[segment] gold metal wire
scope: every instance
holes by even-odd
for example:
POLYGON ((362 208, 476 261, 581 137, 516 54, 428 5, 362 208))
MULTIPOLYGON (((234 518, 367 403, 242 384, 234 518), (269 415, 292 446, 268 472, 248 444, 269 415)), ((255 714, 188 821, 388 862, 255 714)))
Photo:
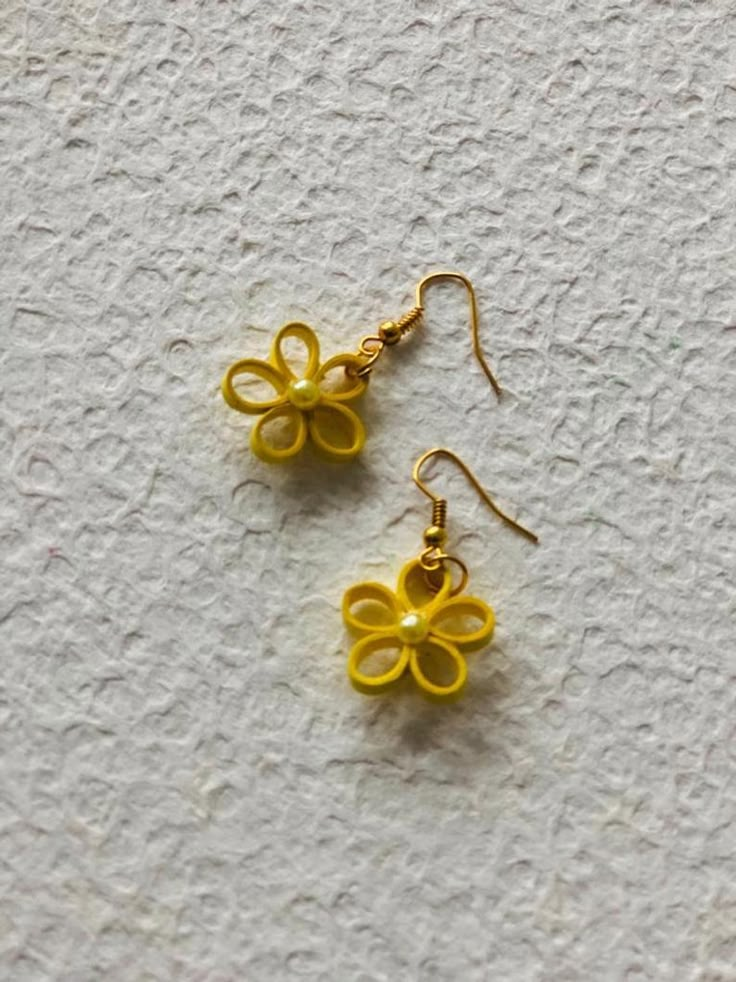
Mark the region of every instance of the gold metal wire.
POLYGON ((431 524, 443 529, 446 528, 446 520, 448 504, 445 499, 438 498, 434 498, 433 501, 431 524))
POLYGON ((439 590, 442 584, 442 579, 438 581, 432 578, 432 574, 442 569, 445 562, 452 563, 459 568, 461 575, 460 582, 453 587, 449 595, 454 596, 464 591, 469 579, 469 571, 463 561, 456 557, 429 547, 420 556, 420 562, 426 574, 426 582, 435 593, 439 590))
POLYGON ((424 453, 418 460, 413 467, 412 478, 417 486, 433 503, 433 510, 444 500, 432 492, 422 480, 420 475, 422 467, 430 458, 442 456, 452 461, 457 465, 485 503, 500 519, 520 534, 535 544, 538 544, 538 537, 532 532, 505 514, 495 503, 465 463, 453 452, 445 448, 434 448, 424 453))
MULTIPOLYGON (((467 466, 456 454, 444 448, 435 448, 423 454, 416 462, 412 474, 413 479, 418 488, 432 501, 432 524, 440 528, 446 528, 447 500, 435 495, 426 485, 421 477, 421 469, 426 462, 433 457, 442 456, 452 461, 457 465, 485 503, 499 518, 520 534, 536 545, 539 541, 536 535, 501 511, 467 466)), ((469 576, 468 570, 464 562, 457 557, 449 554, 437 546, 428 546, 420 555, 420 562, 425 571, 428 584, 434 590, 439 589, 439 584, 432 577, 447 561, 454 564, 461 570, 461 581, 450 591, 453 596, 461 592, 466 586, 469 576)))
POLYGON ((413 308, 402 315, 396 323, 402 337, 409 333, 417 327, 421 326, 424 313, 423 306, 419 305, 413 308))
POLYGON ((466 288, 469 298, 471 339, 474 354, 498 398, 501 396, 501 389, 487 362, 480 343, 479 332, 479 320, 476 296, 471 281, 462 273, 450 271, 439 271, 427 275, 417 284, 414 307, 401 316, 396 322, 388 322, 379 329, 379 334, 366 336, 360 343, 358 354, 368 360, 354 373, 361 377, 369 375, 386 346, 393 345, 422 324, 424 315, 424 293, 430 284, 445 281, 455 281, 460 283, 466 288))
POLYGON ((375 363, 382 353, 385 346, 385 343, 379 335, 368 335, 362 339, 359 346, 358 355, 367 359, 357 371, 353 369, 352 373, 359 377, 364 377, 369 375, 375 363))
POLYGON ((468 292, 470 308, 471 336, 474 354, 498 398, 501 396, 501 389, 489 366, 481 347, 479 336, 479 321, 476 295, 471 282, 463 273, 448 271, 439 271, 428 275, 419 282, 416 289, 416 304, 417 308, 423 308, 423 298, 425 290, 430 283, 452 280, 462 283, 468 292))

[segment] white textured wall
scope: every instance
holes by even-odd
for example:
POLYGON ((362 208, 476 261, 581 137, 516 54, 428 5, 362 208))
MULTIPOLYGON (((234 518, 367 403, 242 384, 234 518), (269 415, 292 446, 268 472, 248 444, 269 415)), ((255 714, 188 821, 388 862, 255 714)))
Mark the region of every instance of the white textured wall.
POLYGON ((0 27, 1 376, 0 417, 0 976, 3 980, 441 982, 725 982, 736 979, 735 394, 736 10, 728 0, 318 3, 3 0, 0 27), (496 606, 499 625, 492 650, 472 658, 468 699, 448 710, 411 698, 370 702, 348 688, 339 602, 345 586, 367 576, 389 580, 418 546, 426 505, 408 481, 414 455, 439 441, 464 454, 493 492, 543 538, 537 550, 501 527, 445 466, 435 476, 451 497, 454 540, 473 570, 472 589, 496 606), (386 358, 364 405, 370 439, 361 464, 342 469, 308 460, 277 470, 246 452, 249 421, 224 406, 217 383, 229 360, 266 353, 270 334, 287 318, 302 317, 320 329, 327 353, 352 348, 363 331, 406 308, 416 278, 444 265, 464 270, 477 284, 485 344, 507 394, 499 407, 469 356, 464 297, 450 286, 428 294, 427 331, 386 358))

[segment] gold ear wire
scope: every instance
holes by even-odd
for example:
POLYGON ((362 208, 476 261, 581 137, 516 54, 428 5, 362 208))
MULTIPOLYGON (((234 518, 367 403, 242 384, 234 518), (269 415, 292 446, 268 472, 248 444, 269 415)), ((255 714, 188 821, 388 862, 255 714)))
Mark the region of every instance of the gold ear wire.
POLYGON ((430 283, 452 280, 458 281, 464 285, 469 295, 472 347, 474 354, 490 383, 497 397, 501 398, 501 389, 487 362, 481 347, 479 336, 478 312, 476 296, 471 281, 463 274, 458 272, 440 271, 426 276, 418 284, 416 290, 416 306, 423 309, 423 292, 430 283))
POLYGON ((470 323, 473 352, 497 397, 501 398, 501 389, 489 366, 481 347, 479 335, 479 320, 476 296, 471 282, 463 273, 449 271, 440 271, 426 275, 416 286, 415 306, 396 321, 385 321, 379 327, 376 334, 363 337, 357 354, 366 360, 355 374, 361 377, 368 376, 385 347, 397 344, 405 336, 421 324, 424 316, 424 292, 431 283, 451 280, 462 283, 468 293, 470 308, 470 323))
POLYGON ((433 520, 432 524, 425 534, 425 542, 428 547, 437 548, 444 543, 445 536, 435 536, 442 541, 434 542, 427 541, 433 537, 430 533, 433 528, 438 528, 444 531, 447 507, 447 501, 434 493, 425 485, 420 476, 421 469, 430 458, 440 456, 448 458, 457 465, 488 507, 503 521, 534 544, 538 544, 538 537, 532 532, 505 514, 494 502, 465 463, 454 453, 444 448, 435 448, 426 452, 418 459, 413 468, 412 477, 416 485, 433 503, 433 520))

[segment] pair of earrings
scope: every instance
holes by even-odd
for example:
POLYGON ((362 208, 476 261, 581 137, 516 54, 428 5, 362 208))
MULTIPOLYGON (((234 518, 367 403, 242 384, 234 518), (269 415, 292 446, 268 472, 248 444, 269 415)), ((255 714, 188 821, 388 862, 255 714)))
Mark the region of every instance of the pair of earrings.
MULTIPOLYGON (((494 612, 484 601, 464 594, 469 578, 468 568, 458 557, 445 552, 447 500, 432 493, 421 478, 421 469, 430 458, 441 456, 454 461, 488 507, 504 522, 535 544, 538 538, 499 509, 460 457, 445 448, 428 450, 416 461, 412 477, 417 486, 432 502, 432 520, 424 532, 422 552, 402 567, 395 592, 378 582, 363 582, 350 587, 344 595, 342 608, 345 625, 359 637, 348 655, 347 672, 352 685, 363 694, 378 694, 392 689, 410 674, 423 694, 437 702, 453 701, 460 695, 468 679, 464 653, 484 647, 492 636, 495 624, 494 612)), ((312 328, 301 322, 289 322, 277 332, 268 360, 244 358, 230 366, 222 381, 222 393, 228 405, 241 412, 260 416, 251 432, 251 450, 265 462, 280 462, 298 454, 309 439, 320 452, 333 459, 348 460, 358 455, 365 442, 365 429, 359 416, 348 404, 363 394, 375 364, 387 347, 393 347, 422 322, 424 292, 429 284, 449 279, 463 283, 469 295, 471 335, 474 354, 498 397, 500 388, 483 354, 479 341, 477 302, 472 284, 461 272, 440 272, 428 275, 417 284, 415 306, 397 320, 382 323, 375 334, 364 336, 355 352, 339 354, 321 363, 319 340, 312 328), (294 339, 306 349, 306 366, 298 373, 290 366, 285 345, 294 339), (271 388, 265 398, 242 387, 246 378, 271 388)))

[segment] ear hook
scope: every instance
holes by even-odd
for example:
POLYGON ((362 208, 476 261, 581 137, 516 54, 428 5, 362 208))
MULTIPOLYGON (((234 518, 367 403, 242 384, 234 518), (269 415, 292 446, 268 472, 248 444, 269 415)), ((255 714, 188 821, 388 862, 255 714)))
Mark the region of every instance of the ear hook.
POLYGON ((378 327, 377 332, 362 339, 356 356, 363 360, 361 367, 353 372, 360 377, 367 377, 387 346, 391 347, 397 344, 407 335, 422 323, 424 314, 423 302, 425 289, 432 283, 451 280, 462 283, 468 292, 470 307, 470 324, 473 351, 496 395, 500 399, 501 389, 490 368, 480 345, 478 308, 474 289, 469 279, 462 273, 451 271, 439 271, 427 275, 418 283, 416 289, 415 306, 395 321, 391 320, 385 321, 378 327))
POLYGON ((446 512, 446 501, 429 490, 420 477, 421 468, 430 458, 440 456, 448 458, 458 466, 470 483, 476 490, 481 498, 494 513, 503 521, 534 544, 538 544, 538 538, 535 534, 512 519, 500 510, 464 462, 454 453, 444 448, 435 448, 426 452, 418 459, 413 468, 412 477, 418 488, 433 501, 435 515, 442 505, 446 512))
POLYGON ((416 308, 424 309, 423 298, 424 291, 430 283, 452 280, 458 281, 464 285, 469 295, 472 345, 474 354, 490 383, 496 395, 500 400, 501 394, 501 389, 488 364, 481 348, 479 337, 478 311, 475 291, 470 281, 463 273, 448 271, 439 271, 428 275, 419 282, 416 289, 416 308))

